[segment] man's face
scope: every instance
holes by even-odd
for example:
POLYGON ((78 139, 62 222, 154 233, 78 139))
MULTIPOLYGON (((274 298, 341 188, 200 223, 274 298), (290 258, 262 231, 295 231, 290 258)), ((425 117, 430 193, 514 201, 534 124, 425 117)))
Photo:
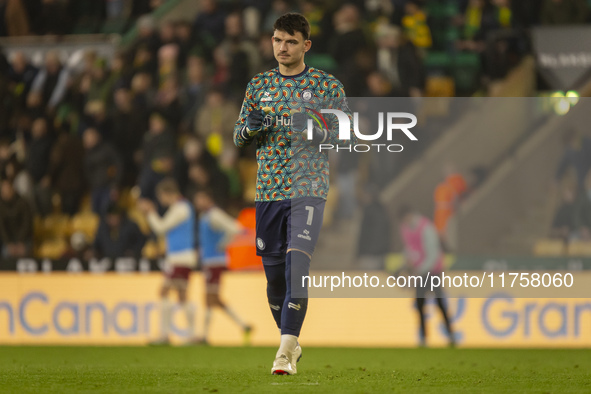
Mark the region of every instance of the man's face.
POLYGON ((9 201, 13 198, 14 194, 14 190, 11 183, 8 181, 4 181, 1 183, 0 190, 0 197, 5 201, 9 201))
POLYGON ((272 38, 273 44, 274 55, 279 64, 286 66, 294 66, 302 62, 303 56, 311 47, 311 40, 305 40, 301 32, 295 32, 295 35, 291 35, 284 31, 275 30, 272 38))
POLYGON ((107 215, 106 220, 107 223, 110 228, 118 228, 121 222, 121 218, 119 214, 112 213, 107 215))

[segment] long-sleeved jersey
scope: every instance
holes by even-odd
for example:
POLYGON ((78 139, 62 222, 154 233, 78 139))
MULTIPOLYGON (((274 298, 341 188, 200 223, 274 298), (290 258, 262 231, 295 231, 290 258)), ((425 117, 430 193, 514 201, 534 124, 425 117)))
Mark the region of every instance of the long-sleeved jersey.
POLYGON ((258 74, 248 84, 240 115, 234 129, 234 142, 240 148, 254 141, 257 145, 257 156, 258 169, 255 201, 277 201, 302 197, 318 197, 326 199, 329 187, 329 171, 328 154, 319 150, 317 141, 306 141, 304 134, 291 131, 291 118, 293 110, 305 112, 313 118, 315 126, 328 130, 328 137, 325 143, 342 146, 355 143, 355 135, 351 132, 351 140, 339 140, 337 118, 331 114, 320 114, 321 109, 338 109, 347 114, 352 129, 352 117, 346 101, 343 85, 333 76, 321 70, 306 66, 302 73, 292 76, 283 76, 277 68, 258 74), (252 138, 245 138, 246 119, 250 111, 270 107, 263 121, 263 129, 252 138))

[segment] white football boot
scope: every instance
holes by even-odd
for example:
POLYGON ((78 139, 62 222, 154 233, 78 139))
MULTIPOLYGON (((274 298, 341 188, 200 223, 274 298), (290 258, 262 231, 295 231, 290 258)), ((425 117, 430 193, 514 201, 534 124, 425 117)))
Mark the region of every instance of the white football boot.
POLYGON ((301 358, 302 356, 302 351, 301 347, 298 342, 295 348, 292 353, 291 362, 291 364, 293 372, 292 374, 296 374, 297 372, 297 364, 301 358))
POLYGON ((292 367, 289 357, 284 354, 279 355, 274 361, 273 366, 271 371, 273 375, 292 375, 296 373, 295 369, 292 367))

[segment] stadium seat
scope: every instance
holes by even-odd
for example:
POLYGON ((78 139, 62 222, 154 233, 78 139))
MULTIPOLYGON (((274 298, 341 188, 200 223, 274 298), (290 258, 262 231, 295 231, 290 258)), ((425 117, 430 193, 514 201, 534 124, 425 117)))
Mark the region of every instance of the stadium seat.
POLYGON ((533 250, 534 255, 539 256, 562 256, 566 251, 565 245, 564 241, 556 239, 539 239, 535 244, 533 250))
POLYGON ((455 97, 455 84, 454 80, 450 77, 444 76, 431 76, 427 78, 425 92, 427 97, 455 97))
POLYGON ((306 56, 306 63, 311 66, 324 70, 328 72, 334 72, 337 67, 337 65, 333 57, 326 54, 310 54, 306 56))
POLYGON ((584 257, 591 257, 591 241, 573 241, 569 243, 567 252, 569 256, 584 257))
POLYGON ((61 214, 51 214, 44 219, 43 220, 43 238, 63 238, 68 237, 71 233, 70 220, 68 216, 61 214))
POLYGON ((452 68, 453 60, 451 56, 447 52, 441 51, 430 51, 425 58, 424 65, 429 75, 430 74, 435 74, 439 75, 444 74, 448 74, 452 68))
POLYGON ((71 223, 71 228, 72 232, 80 231, 86 235, 87 239, 94 240, 95 236, 99 223, 99 216, 92 212, 82 212, 77 214, 72 218, 71 223))
POLYGON ((456 90, 462 92, 471 92, 478 88, 481 64, 479 54, 472 52, 462 52, 455 55, 453 59, 453 75, 455 82, 456 90))
POLYGON ((44 258, 51 259, 57 259, 61 258, 68 249, 68 245, 66 241, 62 238, 56 238, 44 241, 40 246, 37 252, 37 257, 44 259, 44 258))

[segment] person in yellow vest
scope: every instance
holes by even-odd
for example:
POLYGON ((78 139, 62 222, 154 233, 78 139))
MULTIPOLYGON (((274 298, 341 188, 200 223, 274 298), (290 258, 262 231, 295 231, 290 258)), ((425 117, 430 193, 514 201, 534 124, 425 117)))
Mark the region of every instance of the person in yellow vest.
POLYGON ((416 47, 420 49, 429 49, 432 45, 432 38, 430 29, 427 23, 427 18, 425 14, 422 10, 419 3, 415 0, 409 0, 405 6, 405 14, 402 20, 402 24, 405 34, 416 47))

